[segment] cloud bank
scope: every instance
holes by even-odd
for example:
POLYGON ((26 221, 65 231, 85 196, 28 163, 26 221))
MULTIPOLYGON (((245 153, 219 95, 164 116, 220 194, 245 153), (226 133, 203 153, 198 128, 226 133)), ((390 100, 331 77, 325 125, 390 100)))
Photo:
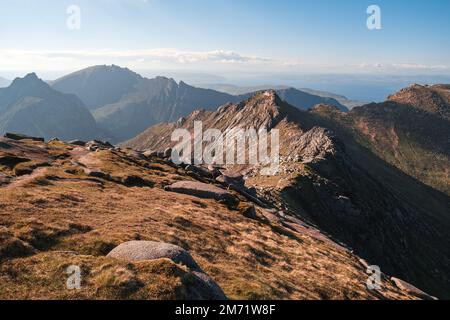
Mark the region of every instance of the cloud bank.
POLYGON ((189 51, 172 48, 156 48, 154 49, 130 50, 112 50, 108 49, 100 50, 28 50, 0 49, 0 70, 47 70, 51 71, 77 69, 96 64, 117 64, 135 69, 169 69, 210 71, 237 71, 244 72, 248 71, 297 72, 313 72, 370 73, 374 72, 381 73, 395 73, 399 72, 412 73, 450 73, 450 67, 445 65, 430 65, 408 62, 378 63, 380 62, 339 65, 310 63, 296 59, 278 59, 244 54, 229 50, 195 51, 189 51))

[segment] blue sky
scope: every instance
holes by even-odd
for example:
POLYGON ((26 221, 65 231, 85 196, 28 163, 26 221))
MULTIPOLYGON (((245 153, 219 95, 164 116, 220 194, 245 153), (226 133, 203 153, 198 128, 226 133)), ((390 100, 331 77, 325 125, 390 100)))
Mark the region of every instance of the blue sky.
POLYGON ((207 72, 301 72, 405 74, 450 74, 450 1, 445 0, 263 0, 19 0, 1 0, 0 5, 0 74, 35 70, 64 72, 94 64, 117 64, 140 70, 185 70, 207 72), (367 6, 375 4, 381 8, 382 29, 369 31, 366 26, 367 6), (66 25, 68 5, 79 5, 81 12, 81 30, 69 30, 66 25))

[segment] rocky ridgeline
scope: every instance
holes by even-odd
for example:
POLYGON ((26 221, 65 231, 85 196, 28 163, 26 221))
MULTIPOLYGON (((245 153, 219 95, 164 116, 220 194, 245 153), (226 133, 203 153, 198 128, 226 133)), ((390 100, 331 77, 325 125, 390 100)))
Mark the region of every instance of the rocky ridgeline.
MULTIPOLYGON (((450 238, 447 231, 450 226, 450 220, 446 213, 449 199, 434 190, 426 189, 418 182, 411 179, 368 149, 363 137, 373 123, 358 120, 363 113, 377 114, 387 112, 396 117, 386 118, 385 123, 403 124, 410 119, 401 119, 403 114, 408 115, 412 106, 399 106, 391 101, 389 107, 376 105, 356 108, 346 115, 333 107, 321 105, 309 111, 300 111, 280 100, 272 90, 258 94, 239 104, 227 104, 215 112, 195 112, 176 124, 159 125, 149 129, 141 135, 123 145, 142 150, 163 149, 173 147, 174 143, 170 141, 170 135, 175 128, 192 130, 194 121, 202 121, 203 129, 213 128, 223 131, 235 127, 276 129, 280 130, 280 165, 272 177, 264 177, 261 173, 264 166, 258 165, 232 166, 221 168, 226 172, 242 174, 247 194, 253 195, 249 190, 257 191, 257 199, 262 203, 269 203, 284 214, 300 218, 353 249, 359 255, 379 265, 388 273, 397 275, 436 295, 446 296, 450 283, 445 275, 449 272, 450 238), (346 126, 356 120, 355 127, 346 126), (433 273, 425 270, 439 270, 433 273), (428 199, 426 203, 418 199, 428 199)), ((425 89, 439 91, 440 99, 444 99, 446 87, 439 86, 425 89)), ((434 128, 437 133, 448 131, 448 124, 445 130, 438 126, 434 128)))

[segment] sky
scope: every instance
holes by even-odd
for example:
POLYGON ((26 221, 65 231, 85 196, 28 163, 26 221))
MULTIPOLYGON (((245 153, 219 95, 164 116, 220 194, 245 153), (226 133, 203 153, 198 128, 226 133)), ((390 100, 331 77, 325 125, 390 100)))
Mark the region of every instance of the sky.
POLYGON ((31 71, 43 72, 47 77, 56 76, 95 64, 116 64, 136 70, 147 70, 217 74, 265 75, 312 74, 441 75, 450 75, 450 1, 445 0, 252 0, 21 0, 0 0, 0 76, 9 78, 31 71), (381 11, 381 29, 369 30, 367 24, 369 5, 377 5, 381 11), (79 8, 79 16, 68 10, 73 4, 79 8), (80 21, 79 28, 73 28, 73 21, 80 21))

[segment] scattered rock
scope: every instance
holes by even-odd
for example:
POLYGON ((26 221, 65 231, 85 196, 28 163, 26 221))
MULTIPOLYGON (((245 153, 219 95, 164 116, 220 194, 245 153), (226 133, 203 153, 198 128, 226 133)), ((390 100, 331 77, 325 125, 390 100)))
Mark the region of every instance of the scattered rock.
POLYGON ((46 140, 44 138, 38 137, 28 136, 23 134, 9 133, 5 133, 4 137, 13 140, 19 140, 17 141, 24 140, 30 140, 34 141, 43 142, 46 140))
POLYGON ((143 154, 145 157, 155 157, 159 154, 158 153, 157 151, 150 150, 145 151, 143 154))
POLYGON ((245 182, 243 176, 239 174, 231 175, 227 175, 222 175, 216 178, 216 181, 228 185, 226 186, 233 185, 234 185, 238 187, 242 187, 245 188, 245 182))
POLYGON ((213 177, 214 178, 216 179, 217 178, 222 175, 222 174, 219 168, 215 166, 211 165, 209 165, 208 168, 208 170, 213 177))
POLYGON ((245 182, 242 175, 230 176, 226 175, 222 175, 218 177, 217 176, 216 181, 222 183, 226 187, 237 192, 247 198, 248 200, 253 202, 262 207, 266 207, 266 204, 257 198, 256 188, 251 190, 245 186, 245 182))
POLYGON ((13 155, 3 155, 5 156, 0 156, 0 165, 6 166, 7 167, 11 169, 13 168, 17 165, 24 162, 29 162, 30 160, 30 159, 17 156, 13 155))
POLYGON ((187 251, 178 246, 166 243, 149 241, 130 241, 121 244, 112 250, 107 256, 118 259, 130 261, 143 261, 160 259, 165 258, 169 259, 178 264, 181 264, 195 271, 202 272, 202 270, 187 251))
POLYGON ((160 158, 164 158, 164 152, 160 151, 157 152, 157 157, 160 158))
POLYGON ((214 199, 220 201, 224 201, 228 204, 235 204, 239 202, 235 196, 229 192, 216 186, 208 184, 198 182, 188 181, 182 181, 173 184, 166 188, 169 191, 190 195, 202 198, 210 199, 214 199))
POLYGON ((108 142, 101 141, 97 140, 93 140, 86 143, 85 146, 89 151, 95 151, 98 149, 113 149, 114 147, 113 145, 108 142))
POLYGON ((154 185, 155 184, 151 181, 147 180, 135 175, 128 175, 130 176, 126 176, 121 179, 121 183, 128 187, 153 187, 154 185))
POLYGON ((100 179, 110 180, 112 179, 111 175, 107 173, 101 172, 103 171, 98 171, 92 170, 85 168, 84 170, 85 174, 91 177, 102 178, 100 179))
POLYGON ((172 148, 168 148, 166 149, 165 149, 163 154, 163 158, 170 158, 172 154, 172 148))
POLYGON ((184 117, 180 117, 177 121, 177 123, 176 121, 177 126, 181 126, 185 123, 186 119, 184 117))
POLYGON ((393 277, 391 277, 391 281, 401 290, 413 295, 421 299, 426 300, 436 300, 438 299, 434 297, 430 295, 429 295, 421 290, 403 280, 393 277))
POLYGON ((51 139, 50 138, 49 143, 54 142, 59 142, 61 141, 57 138, 55 137, 51 139))
POLYGON ((74 140, 67 142, 72 145, 81 146, 83 147, 86 146, 86 142, 85 141, 77 140, 74 140))
POLYGON ((256 213, 256 209, 254 205, 252 203, 251 205, 247 205, 239 209, 241 210, 242 215, 250 219, 256 219, 257 215, 256 213))
POLYGON ((362 258, 358 260, 361 265, 366 269, 369 267, 369 263, 364 259, 363 260, 362 258))
POLYGON ((200 166, 192 165, 188 165, 185 169, 186 171, 195 173, 197 175, 204 178, 213 178, 212 174, 206 169, 200 166))

